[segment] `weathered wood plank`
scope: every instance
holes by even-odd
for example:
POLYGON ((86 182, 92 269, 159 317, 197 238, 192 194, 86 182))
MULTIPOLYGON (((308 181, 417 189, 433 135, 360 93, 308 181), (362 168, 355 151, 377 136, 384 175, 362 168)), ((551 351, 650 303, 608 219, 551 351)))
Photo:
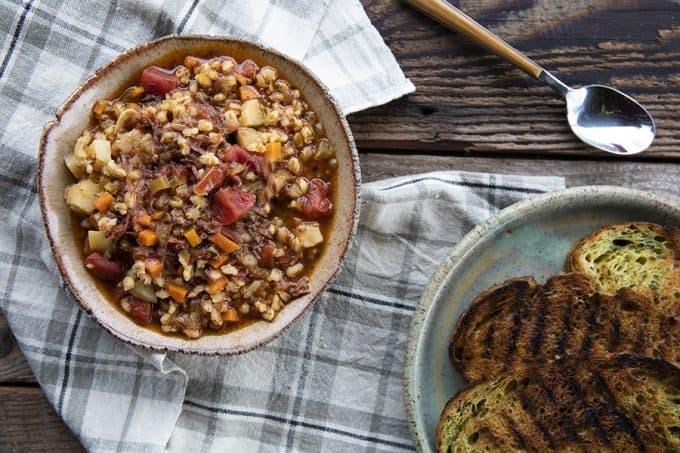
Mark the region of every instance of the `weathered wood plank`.
MULTIPOLYGON (((513 156, 530 154, 591 155, 591 149, 584 146, 571 134, 565 119, 563 102, 547 88, 413 10, 404 3, 387 0, 363 0, 368 13, 406 73, 418 88, 416 93, 388 105, 352 115, 350 119, 352 128, 360 146, 382 149, 447 150, 477 153, 495 152, 513 156)), ((680 5, 669 0, 629 1, 598 0, 567 2, 556 0, 519 0, 506 2, 465 0, 460 2, 463 8, 570 84, 579 85, 594 83, 610 84, 635 96, 650 110, 657 122, 658 137, 646 158, 680 158, 680 129, 676 123, 680 113, 680 29, 676 26, 680 13, 680 5)))
POLYGON ((54 411, 47 400, 38 387, 10 387, 0 386, 0 451, 21 453, 26 452, 79 452, 84 450, 80 443, 64 424, 54 411))
POLYGON ((21 353, 10 330, 5 317, 0 312, 0 383, 35 382, 35 379, 25 359, 21 353))
POLYGON ((620 160, 590 161, 565 159, 561 160, 545 159, 522 159, 479 157, 468 157, 377 154, 372 153, 362 156, 362 168, 363 176, 366 181, 376 180, 408 174, 442 170, 454 170, 549 176, 565 176, 567 186, 598 185, 617 185, 647 191, 676 202, 680 203, 680 186, 677 182, 680 178, 680 165, 657 162, 633 162, 620 160))

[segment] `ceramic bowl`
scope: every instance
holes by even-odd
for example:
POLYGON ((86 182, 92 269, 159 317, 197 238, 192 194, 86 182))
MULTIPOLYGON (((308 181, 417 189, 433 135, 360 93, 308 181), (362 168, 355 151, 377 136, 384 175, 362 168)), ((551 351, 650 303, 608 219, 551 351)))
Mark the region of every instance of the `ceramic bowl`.
POLYGON ((578 240, 605 225, 633 221, 646 221, 667 225, 680 226, 680 206, 647 193, 620 187, 600 186, 586 186, 556 191, 514 204, 471 231, 454 247, 426 288, 412 320, 407 347, 404 372, 405 400, 411 429, 418 452, 436 452, 435 429, 442 409, 448 400, 465 387, 466 383, 449 362, 448 348, 454 326, 473 298, 488 287, 514 277, 531 275, 541 284, 551 276, 564 270, 566 256, 578 240))
POLYGON ((72 94, 57 111, 55 121, 46 125, 41 141, 39 157, 38 186, 41 212, 53 253, 65 283, 85 311, 107 330, 124 341, 147 348, 206 354, 230 354, 248 351, 275 338, 307 309, 337 274, 354 236, 358 219, 360 174, 357 151, 347 122, 326 87, 301 64, 277 52, 249 42, 227 38, 195 36, 170 36, 128 50, 99 70, 72 94), (311 293, 292 301, 270 322, 258 321, 234 332, 222 335, 207 335, 195 340, 166 336, 136 324, 107 300, 97 287, 95 279, 84 267, 80 244, 75 240, 70 211, 63 200, 66 187, 74 182, 63 161, 64 154, 72 151, 76 140, 89 124, 92 106, 96 100, 115 98, 123 88, 134 82, 145 67, 155 64, 170 67, 181 62, 186 55, 202 57, 229 55, 239 60, 249 58, 261 65, 268 64, 277 68, 294 86, 298 87, 326 129, 327 137, 337 152, 339 185, 335 187, 336 199, 332 230, 327 246, 311 278, 311 293))

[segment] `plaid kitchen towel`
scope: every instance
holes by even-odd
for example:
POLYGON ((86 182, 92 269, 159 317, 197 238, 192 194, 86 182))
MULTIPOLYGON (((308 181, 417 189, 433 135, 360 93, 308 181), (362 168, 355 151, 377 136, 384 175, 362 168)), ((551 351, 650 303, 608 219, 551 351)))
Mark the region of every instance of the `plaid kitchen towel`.
MULTIPOLYGON (((448 252, 465 233, 501 209, 519 200, 564 187, 563 178, 448 172, 437 172, 368 183, 362 188, 362 214, 356 241, 336 282, 281 337, 256 350, 240 356, 213 357, 152 353, 124 345, 87 318, 54 279, 56 271, 34 208, 23 202, 26 218, 35 220, 17 225, 15 251, 4 251, 0 276, 8 279, 3 306, 19 343, 41 385, 63 419, 89 449, 96 451, 222 451, 255 452, 284 451, 359 451, 384 452, 413 450, 403 399, 403 359, 410 320, 422 290, 448 252), (40 260, 30 256, 40 250, 40 260), (36 278, 44 284, 36 289, 36 278)), ((20 192, 11 183, 1 182, 9 190, 20 192)))
POLYGON ((56 266, 49 250, 37 207, 35 181, 37 144, 42 126, 53 117, 55 109, 82 80, 124 48, 170 33, 220 33, 256 38, 307 63, 328 84, 347 113, 383 102, 413 90, 358 3, 354 0, 186 2, 155 2, 15 1, 0 1, 0 189, 4 193, 0 200, 0 305, 32 370, 55 409, 88 449, 95 451, 389 451, 412 449, 402 399, 402 357, 410 317, 422 287, 447 251, 465 232, 503 206, 538 193, 562 187, 562 179, 451 173, 440 173, 367 184, 363 191, 365 202, 357 241, 338 280, 283 336, 262 348, 242 356, 210 358, 145 352, 121 343, 91 321, 58 282, 56 266))

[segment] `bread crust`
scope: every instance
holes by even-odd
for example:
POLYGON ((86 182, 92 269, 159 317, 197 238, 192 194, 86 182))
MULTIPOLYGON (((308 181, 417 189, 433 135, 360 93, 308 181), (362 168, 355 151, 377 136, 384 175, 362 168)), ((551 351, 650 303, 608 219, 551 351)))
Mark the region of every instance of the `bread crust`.
POLYGON ((622 224, 608 225, 583 238, 572 248, 567 257, 565 267, 567 271, 583 273, 593 279, 597 290, 607 294, 613 294, 621 287, 630 287, 654 298, 657 306, 668 315, 680 317, 680 229, 647 222, 630 222, 622 224))
POLYGON ((449 348, 449 356, 453 365, 468 381, 473 382, 493 377, 518 363, 541 358, 547 361, 559 360, 567 356, 575 356, 584 359, 615 353, 636 353, 662 358, 680 367, 680 325, 677 318, 666 314, 659 310, 653 298, 629 288, 622 288, 612 295, 594 292, 592 282, 585 275, 577 273, 565 273, 551 277, 544 286, 539 285, 530 277, 517 278, 493 286, 476 297, 456 325, 449 348))
MULTIPOLYGON (((481 362, 494 359, 490 356, 485 356, 476 348, 480 343, 485 345, 489 348, 492 335, 486 335, 481 339, 475 338, 473 329, 484 327, 484 323, 492 323, 497 326, 496 331, 509 331, 515 322, 507 317, 521 316, 508 312, 513 306, 522 311, 522 305, 528 305, 538 285, 532 277, 517 277, 492 286, 474 298, 467 310, 461 315, 454 329, 453 337, 449 347, 449 357, 455 368, 459 370, 468 381, 481 380, 485 376, 476 368, 486 368, 481 362), (493 318, 506 315, 504 319, 497 320, 493 318)), ((498 349, 504 346, 513 347, 510 343, 504 342, 504 344, 498 344, 498 349)))
POLYGON ((583 361, 573 357, 551 362, 536 360, 514 366, 495 378, 480 382, 461 391, 448 402, 442 412, 437 428, 437 448, 438 452, 461 451, 480 451, 487 447, 493 451, 544 451, 549 449, 563 451, 675 451, 680 449, 680 440, 677 436, 676 428, 680 422, 680 402, 676 399, 680 388, 680 369, 662 360, 635 354, 615 354, 593 360, 583 361))

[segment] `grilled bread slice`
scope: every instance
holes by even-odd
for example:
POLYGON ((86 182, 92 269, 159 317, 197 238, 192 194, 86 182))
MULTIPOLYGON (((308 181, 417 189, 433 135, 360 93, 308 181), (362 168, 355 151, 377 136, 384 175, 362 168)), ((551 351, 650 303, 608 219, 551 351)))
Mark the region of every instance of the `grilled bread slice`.
POLYGON ((489 377, 525 358, 549 355, 563 355, 572 349, 565 342, 565 338, 578 345, 584 331, 578 329, 570 336, 565 334, 570 330, 571 319, 584 319, 584 298, 593 291, 591 281, 580 273, 569 273, 550 278, 545 286, 540 286, 530 277, 516 278, 494 286, 476 297, 457 323, 449 349, 450 360, 456 369, 469 381, 475 381, 489 377))
POLYGON ((455 368, 470 382, 492 377, 515 364, 538 358, 553 362, 571 354, 581 358, 595 357, 615 353, 636 353, 662 358, 680 367, 680 325, 678 319, 660 312, 654 304, 654 299, 629 288, 624 288, 611 295, 594 293, 590 279, 579 273, 567 273, 551 277, 544 286, 536 285, 532 278, 513 279, 501 285, 497 285, 479 295, 458 321, 449 348, 450 359, 455 368))
POLYGON ((613 452, 664 451, 680 451, 680 369, 662 360, 639 355, 610 355, 602 360, 584 361, 574 358, 553 362, 525 363, 512 368, 494 379, 483 381, 462 391, 447 403, 440 417, 437 429, 437 450, 443 453, 487 451, 609 451, 613 452))
POLYGON ((516 332, 515 326, 532 307, 532 302, 536 292, 540 287, 532 277, 523 277, 509 280, 501 284, 493 286, 477 296, 459 320, 449 350, 450 359, 455 367, 470 381, 478 380, 498 370, 502 367, 510 349, 514 347, 513 337, 516 332))
POLYGON ((603 227, 578 242, 568 255, 566 265, 568 271, 580 272, 593 279, 596 290, 608 294, 614 294, 619 288, 630 287, 640 292, 654 296, 659 306, 665 313, 676 316, 680 313, 680 229, 644 222, 633 222, 603 227))

